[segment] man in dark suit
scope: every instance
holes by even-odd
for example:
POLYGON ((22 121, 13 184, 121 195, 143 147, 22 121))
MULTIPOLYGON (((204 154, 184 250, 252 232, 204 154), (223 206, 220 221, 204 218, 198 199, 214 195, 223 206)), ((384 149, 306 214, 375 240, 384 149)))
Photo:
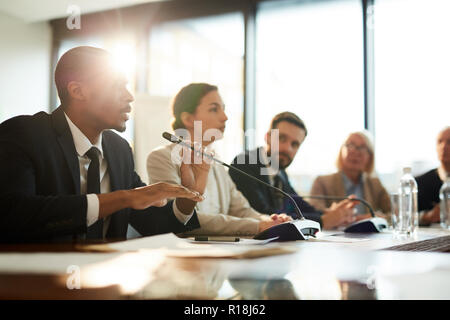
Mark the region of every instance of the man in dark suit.
POLYGON ((418 208, 420 212, 420 219, 419 221, 421 225, 429 225, 432 223, 438 223, 440 220, 440 202, 439 195, 440 189, 443 183, 450 174, 450 127, 446 127, 440 131, 437 137, 436 143, 438 158, 441 164, 440 167, 436 168, 416 177, 416 179, 418 186, 418 208))
POLYGON ((135 172, 132 151, 127 142, 109 129, 124 131, 133 96, 127 91, 125 77, 113 68, 111 56, 104 50, 91 47, 77 47, 66 52, 58 62, 55 72, 55 80, 61 104, 52 114, 40 112, 32 116, 19 116, 8 120, 0 125, 0 239, 4 241, 62 241, 77 238, 99 239, 110 238, 125 238, 129 223, 144 236, 170 232, 182 232, 200 227, 194 209, 196 202, 201 200, 209 168, 207 164, 183 165, 183 186, 163 183, 146 186, 135 172), (169 198, 177 199, 168 203, 169 198))
MULTIPOLYGON (((277 115, 272 119, 269 132, 265 135, 266 146, 249 151, 239 155, 232 161, 231 166, 238 168, 255 177, 280 189, 294 197, 295 201, 306 218, 319 222, 324 229, 331 229, 354 221, 353 208, 356 203, 348 200, 344 200, 332 206, 323 212, 316 209, 298 195, 291 185, 285 170, 292 162, 296 154, 307 135, 307 130, 303 121, 297 116, 290 112, 284 112, 277 115), (278 133, 278 139, 274 138, 279 150, 272 150, 272 133, 278 133)), ((248 200, 251 206, 259 212, 268 214, 284 212, 296 218, 296 214, 292 203, 283 195, 275 190, 257 182, 231 169, 228 172, 238 188, 248 200)))

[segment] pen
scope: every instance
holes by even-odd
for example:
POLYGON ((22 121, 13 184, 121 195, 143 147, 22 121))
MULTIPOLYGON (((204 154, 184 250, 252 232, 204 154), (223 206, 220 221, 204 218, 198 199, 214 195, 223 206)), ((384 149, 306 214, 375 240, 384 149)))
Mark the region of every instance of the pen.
POLYGON ((206 236, 196 236, 195 239, 195 241, 209 241, 228 242, 239 242, 241 238, 237 237, 224 237, 214 236, 210 237, 206 236))

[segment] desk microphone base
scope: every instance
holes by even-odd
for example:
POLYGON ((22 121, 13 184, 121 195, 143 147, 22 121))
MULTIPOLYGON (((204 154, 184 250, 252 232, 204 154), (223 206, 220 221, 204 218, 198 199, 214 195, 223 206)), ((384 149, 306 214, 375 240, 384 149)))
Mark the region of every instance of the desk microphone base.
POLYGON ((353 223, 344 229, 344 232, 351 233, 376 233, 381 232, 383 229, 387 229, 388 225, 387 221, 383 218, 378 217, 374 217, 372 218, 364 219, 353 223))
POLYGON ((311 220, 305 219, 297 220, 286 222, 269 228, 256 235, 253 239, 263 240, 275 238, 273 241, 281 242, 283 241, 287 241, 306 240, 310 237, 315 236, 315 234, 321 230, 318 222, 311 220))

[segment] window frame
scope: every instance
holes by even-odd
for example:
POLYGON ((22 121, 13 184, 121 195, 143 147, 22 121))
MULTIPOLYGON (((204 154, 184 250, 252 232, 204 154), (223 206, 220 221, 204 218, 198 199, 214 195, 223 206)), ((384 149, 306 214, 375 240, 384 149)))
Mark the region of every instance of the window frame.
MULTIPOLYGON (((165 22, 224 14, 234 12, 241 12, 244 17, 244 27, 245 43, 243 80, 244 88, 244 119, 242 125, 244 133, 247 129, 255 128, 256 62, 256 18, 260 6, 270 3, 275 6, 282 6, 310 2, 306 0, 283 0, 279 1, 257 0, 216 0, 212 1, 192 0, 176 0, 167 2, 149 3, 82 15, 82 24, 80 30, 67 30, 66 25, 66 19, 55 19, 50 22, 53 34, 52 53, 52 71, 56 67, 58 50, 63 41, 73 39, 81 41, 93 36, 105 36, 121 28, 125 31, 131 30, 137 34, 136 38, 138 43, 137 54, 139 64, 145 66, 149 52, 148 41, 152 27, 165 22)), ((373 13, 374 0, 361 0, 363 11, 363 22, 364 52, 364 127, 375 136, 374 127, 374 70, 373 29, 366 27, 373 13)), ((146 90, 149 69, 143 68, 136 72, 136 92, 142 92, 146 90)), ((51 109, 56 107, 57 95, 55 86, 52 80, 50 100, 51 109)), ((255 148, 255 137, 244 136, 244 149, 255 148)), ((318 0, 325 2, 344 0, 318 0)))

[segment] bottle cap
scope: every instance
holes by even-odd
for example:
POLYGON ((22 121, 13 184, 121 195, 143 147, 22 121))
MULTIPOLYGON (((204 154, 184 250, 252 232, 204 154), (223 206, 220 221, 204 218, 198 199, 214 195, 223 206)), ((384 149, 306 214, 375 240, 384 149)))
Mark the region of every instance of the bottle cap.
POLYGON ((404 174, 411 173, 411 167, 405 167, 404 166, 403 171, 404 174))

